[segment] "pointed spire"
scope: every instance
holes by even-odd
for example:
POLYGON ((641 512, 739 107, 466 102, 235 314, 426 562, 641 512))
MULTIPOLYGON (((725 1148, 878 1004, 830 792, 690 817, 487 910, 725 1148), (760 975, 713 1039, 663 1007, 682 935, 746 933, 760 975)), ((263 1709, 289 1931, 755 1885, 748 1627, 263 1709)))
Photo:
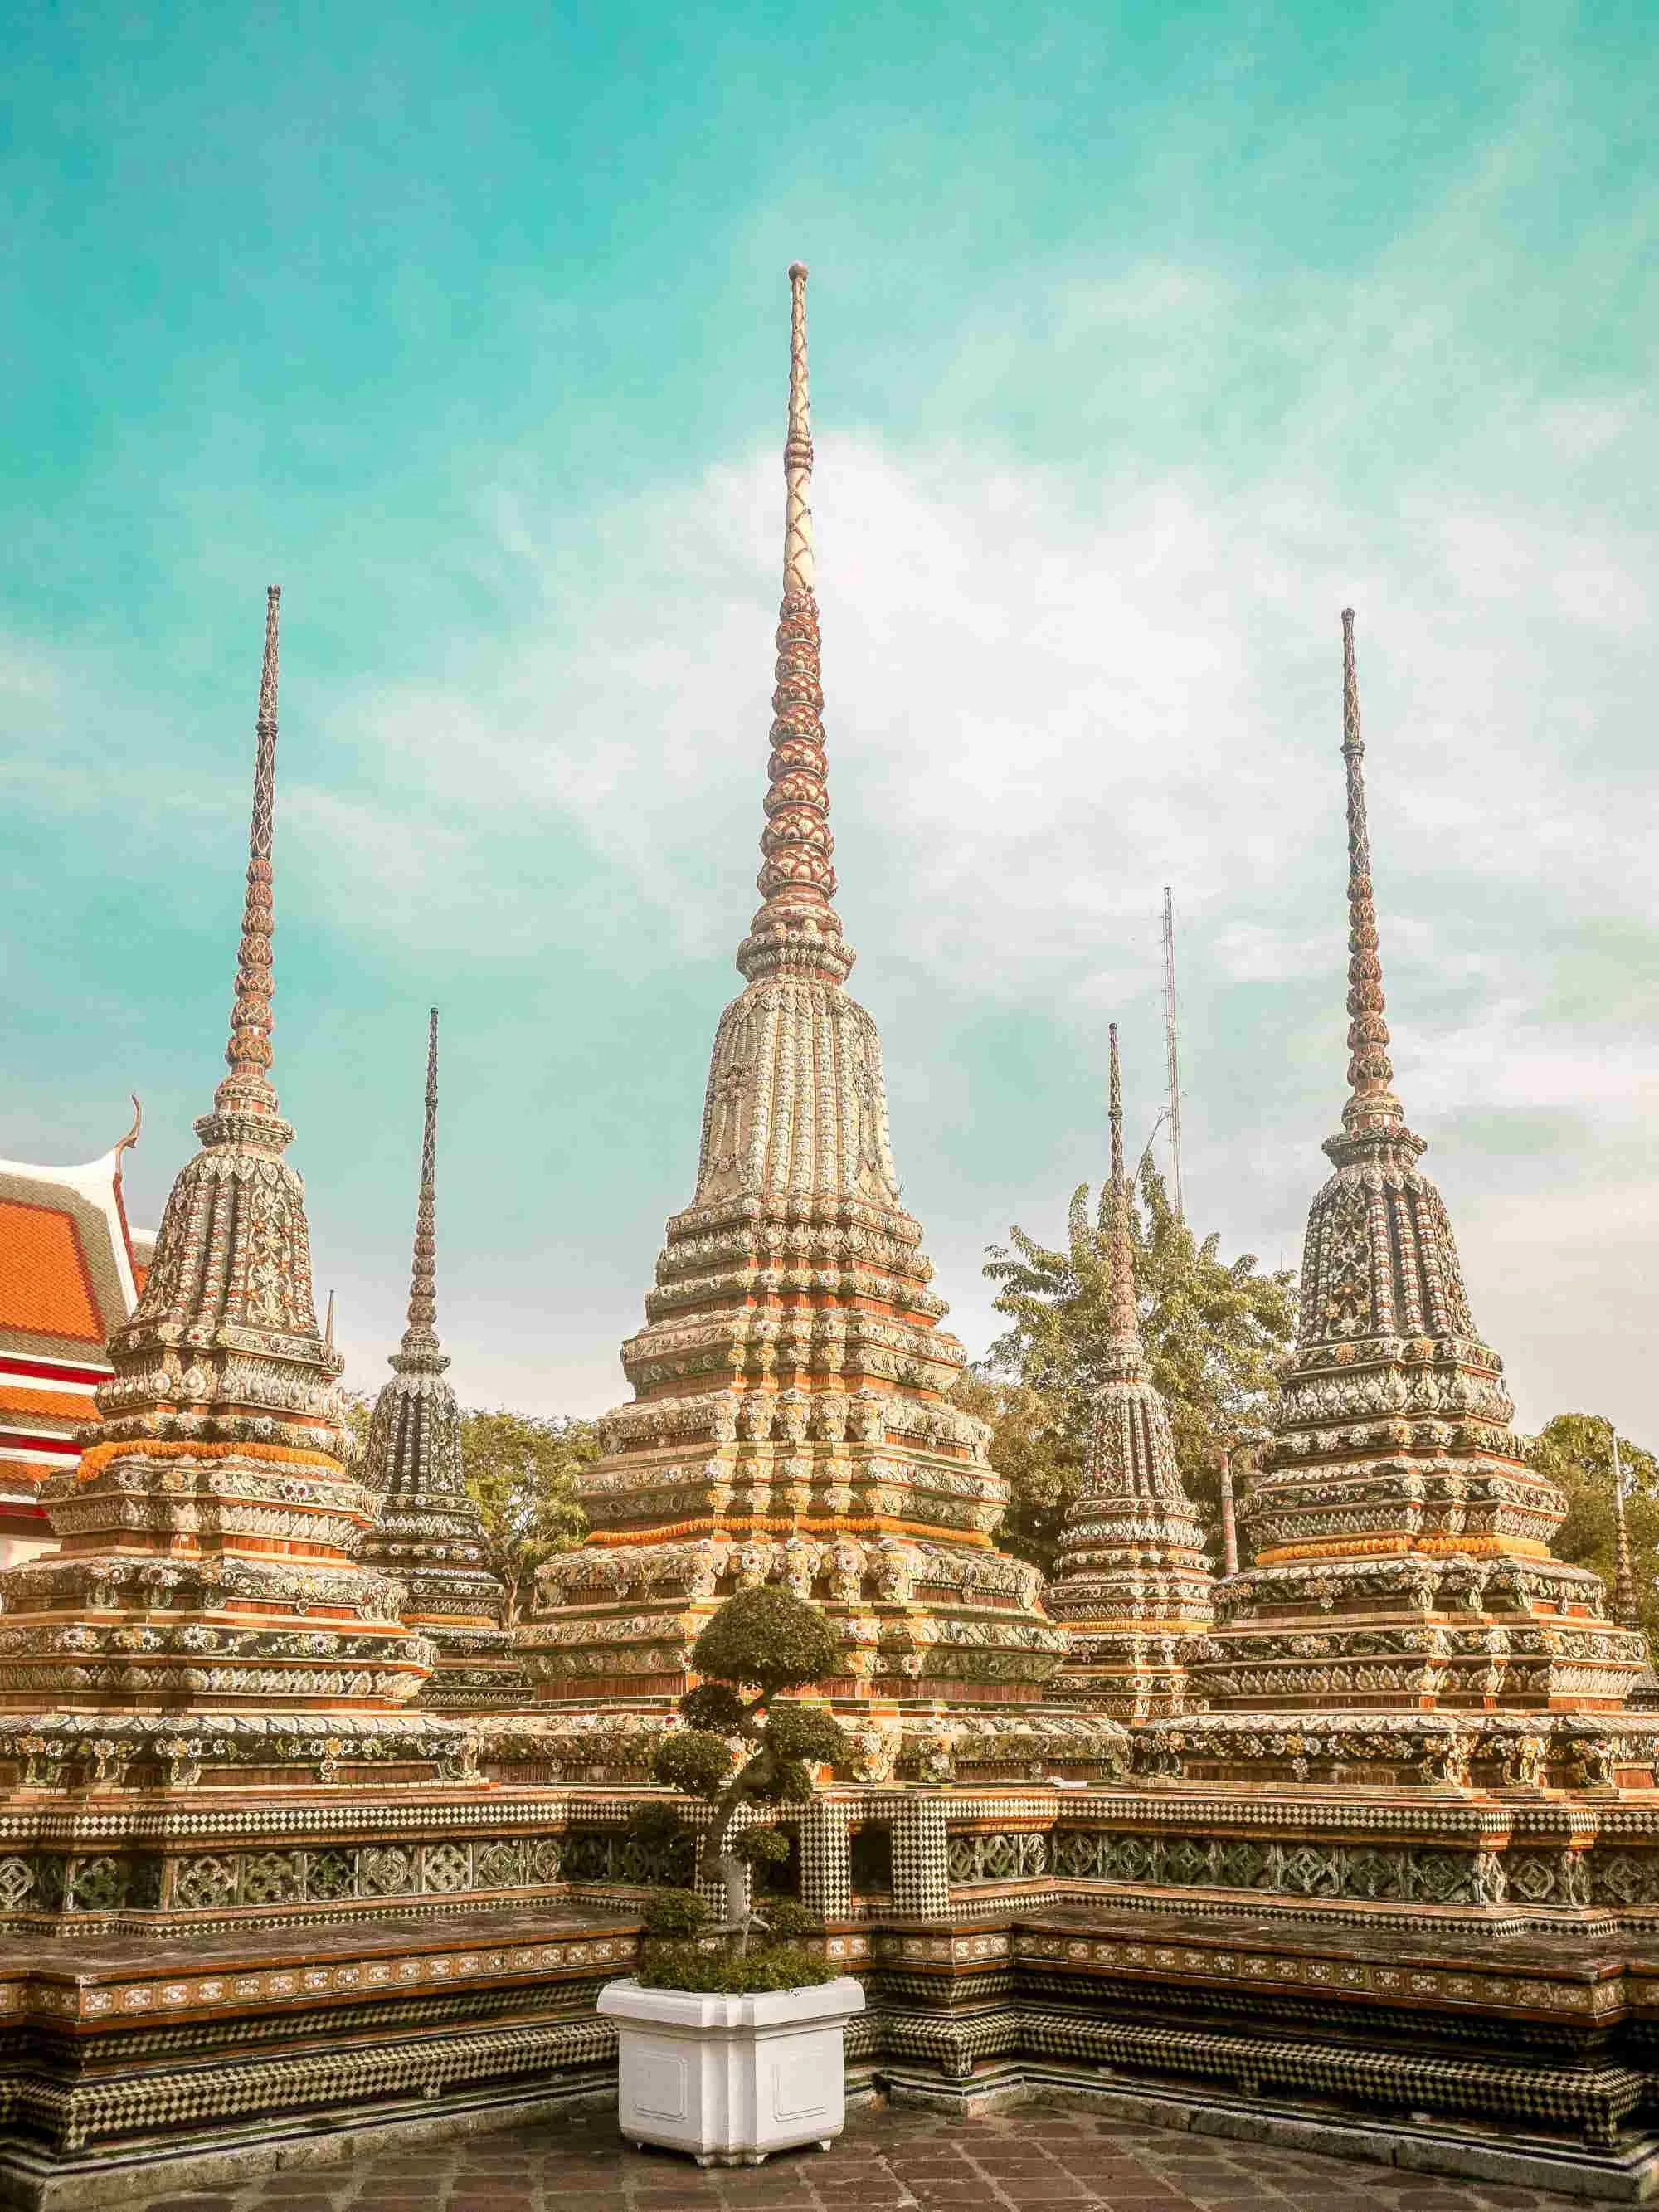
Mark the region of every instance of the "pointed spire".
POLYGON ((438 1011, 434 1007, 429 1013, 428 1065, 422 1159, 407 1327, 402 1340, 404 1352, 436 1352, 440 1345, 435 1331, 435 1154, 437 1119, 438 1011))
POLYGON ((336 1293, 331 1288, 328 1295, 324 1340, 325 1348, 331 1351, 334 1348, 335 1304, 336 1293))
POLYGON ((230 1073, 216 1091, 215 1107, 219 1114, 245 1114, 276 1119, 278 1100, 266 1073, 271 1064, 272 936, 274 932, 272 852, 275 757, 277 722, 279 586, 268 587, 265 635, 256 733, 256 759, 244 912, 230 1036, 225 1055, 230 1073))
POLYGON ((1627 1521, 1624 1480, 1618 1434, 1610 1423, 1616 1535, 1616 1559, 1613 1617, 1617 1626, 1628 1629, 1638 1626, 1638 1602, 1627 1521))
POLYGON ((1349 866, 1349 1079, 1352 1093, 1341 1116, 1350 1133, 1382 1127, 1404 1127, 1402 1109, 1394 1091, 1366 817, 1360 714, 1354 644, 1354 611, 1346 608, 1342 613, 1344 686, 1344 739, 1341 750, 1346 769, 1349 866))
POLYGON ((797 262, 789 270, 792 295, 791 347, 787 428, 783 459, 786 486, 782 595, 776 638, 775 684, 762 869, 757 880, 764 902, 738 951, 738 966, 748 980, 783 969, 842 981, 854 961, 831 903, 836 887, 830 829, 810 487, 812 466, 805 312, 806 267, 797 262))
POLYGON ((1109 1319, 1111 1358, 1115 1371, 1138 1372, 1143 1355, 1139 1333, 1128 1190, 1124 1170, 1121 1091, 1117 1024, 1109 1024, 1109 1111, 1111 1145, 1111 1204, 1109 1243, 1111 1278, 1109 1319))

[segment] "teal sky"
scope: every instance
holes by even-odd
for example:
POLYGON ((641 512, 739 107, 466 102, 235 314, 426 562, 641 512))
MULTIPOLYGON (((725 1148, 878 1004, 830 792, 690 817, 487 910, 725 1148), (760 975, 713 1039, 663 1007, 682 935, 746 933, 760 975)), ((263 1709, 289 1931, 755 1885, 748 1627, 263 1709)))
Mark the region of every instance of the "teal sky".
POLYGON ((753 901, 777 589, 788 260, 809 261, 820 579, 842 910, 885 1042, 898 1164, 970 1349, 994 1330, 978 1260, 1011 1221, 1054 1231, 1073 1183, 1100 1168, 1103 1024, 1123 1024, 1132 1126, 1149 1127, 1163 1077, 1156 913, 1165 881, 1178 903, 1190 1212, 1233 1249, 1291 1261, 1341 1100, 1344 933, 1338 609, 1357 605, 1384 958, 1401 1091, 1457 1224, 1476 1315, 1506 1357, 1524 1421, 1590 1406, 1654 1436, 1659 945, 1654 751, 1659 70, 1649 8, 1596 7, 363 8, 9 8, 1 136, 7 380, 0 614, 0 1155, 70 1162, 105 1151, 143 1095, 136 1212, 153 1222, 219 1073, 234 951, 264 583, 285 586, 277 831, 277 1087, 299 1129, 319 1283, 337 1285, 353 1382, 375 1388, 403 1319, 427 1004, 444 1012, 441 1325, 465 1397, 592 1412, 622 1395, 615 1346, 636 1324, 665 1214, 690 1199, 707 1054, 753 901))

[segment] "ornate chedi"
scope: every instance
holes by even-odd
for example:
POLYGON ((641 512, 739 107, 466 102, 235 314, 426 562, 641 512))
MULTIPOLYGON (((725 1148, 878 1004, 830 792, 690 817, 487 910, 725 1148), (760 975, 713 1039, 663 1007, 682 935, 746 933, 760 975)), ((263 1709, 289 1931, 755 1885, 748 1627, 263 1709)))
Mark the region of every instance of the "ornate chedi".
POLYGON ((1224 1759, 1230 1742, 1259 1736, 1259 1715, 1295 1716, 1303 1765, 1334 1773, 1358 1760, 1369 1775, 1403 1764, 1418 1778, 1463 1779, 1478 1745, 1489 1771, 1535 1781, 1548 1729, 1475 1730, 1386 1716, 1590 1713, 1618 1709, 1642 1659, 1640 1639, 1607 1619, 1598 1577, 1553 1559, 1548 1540, 1565 1514, 1560 1491, 1524 1462, 1498 1357, 1477 1336, 1443 1201, 1416 1165, 1425 1144, 1408 1128, 1393 1086, 1366 821, 1352 615, 1344 612, 1344 686, 1349 863, 1349 1083, 1342 1132, 1325 1143, 1335 1170, 1313 1203, 1305 1239, 1297 1344, 1285 1372, 1275 1431, 1242 1511, 1255 1563, 1216 1588, 1216 1624, 1194 1679, 1214 1711, 1206 1736, 1184 1744, 1188 1771, 1205 1771, 1202 1742, 1224 1759))
POLYGON ((1125 1176, 1117 1026, 1109 1028, 1111 1168, 1111 1322, 1079 1497, 1068 1511, 1048 1595, 1049 1611, 1070 1631, 1071 1646, 1060 1678, 1065 1687, 1084 1695, 1093 1708, 1133 1722, 1180 1712, 1185 1702, 1187 1649, 1211 1625, 1211 1577, 1204 1559, 1205 1534, 1182 1485, 1166 1406, 1148 1374, 1139 1326, 1127 1183, 1125 1176))
POLYGON ((375 1400, 363 1477, 380 1501, 379 1518, 360 1548, 362 1560, 397 1577, 404 1585, 402 1619, 435 1645, 436 1662, 421 1692, 421 1704, 435 1711, 506 1710, 528 1703, 528 1684, 514 1656, 504 1621, 507 1593, 489 1564, 488 1547, 477 1507, 465 1489, 462 1469, 459 1411, 436 1333, 435 1156, 436 1151, 438 1014, 430 1013, 423 1141, 407 1328, 390 1364, 395 1373, 375 1400))
POLYGON ((98 1423, 82 1432, 82 1455, 45 1486, 58 1551, 0 1577, 0 1769, 19 1788, 343 1779, 362 1773, 414 1779, 461 1768, 464 1740, 406 1709, 431 1670, 433 1647, 398 1619, 399 1586, 353 1558, 374 1504, 349 1466, 353 1447, 337 1386, 343 1361, 317 1330, 301 1180, 283 1157, 294 1135, 271 1086, 272 850, 279 592, 269 592, 246 888, 227 1076, 196 1128, 204 1146, 174 1182, 137 1308, 109 1340, 112 1376, 97 1388, 98 1423))
MULTIPOLYGON (((860 1715, 861 1772, 878 1780, 898 1770, 948 1774, 963 1753, 1018 1769, 1060 1755, 1019 1717, 1061 1659, 1066 1639, 1043 1613, 1037 1571, 999 1552, 993 1540, 1008 1492, 987 1460, 987 1425, 951 1401, 965 1355, 945 1332, 916 1221, 903 1207, 890 1144, 880 1042, 872 1018, 844 988, 854 957, 836 915, 813 556, 804 267, 793 266, 783 575, 759 908, 737 955, 745 987, 721 1016, 712 1058, 694 1203, 670 1221, 643 1328, 622 1350, 635 1398, 602 1422, 603 1454, 580 1481, 593 1532, 584 1547, 541 1571, 538 1618, 517 1639, 545 1704, 665 1711, 686 1685, 689 1648, 703 1618, 734 1588, 776 1577, 829 1610, 842 1636, 846 1667, 833 1694, 860 1715)), ((1086 1759, 1114 1747, 1110 1724, 1081 1717, 1052 1725, 1086 1759)))

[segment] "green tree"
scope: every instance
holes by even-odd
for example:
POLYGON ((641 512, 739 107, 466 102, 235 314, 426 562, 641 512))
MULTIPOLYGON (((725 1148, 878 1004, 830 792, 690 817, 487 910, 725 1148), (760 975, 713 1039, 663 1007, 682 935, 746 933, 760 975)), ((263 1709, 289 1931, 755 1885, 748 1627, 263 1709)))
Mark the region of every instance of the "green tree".
POLYGON ((1010 1502, 996 1535, 997 1544, 1050 1572, 1066 1505, 1077 1492, 1083 1465, 1087 1429, 1072 1420, 1073 1406, 1065 1393, 989 1377, 989 1360, 964 1376, 953 1395, 954 1403, 987 1420, 993 1427, 988 1454, 994 1469, 1010 1484, 1010 1502))
POLYGON ((347 1427, 355 1437, 360 1452, 366 1446, 371 1425, 374 1400, 369 1394, 343 1388, 341 1394, 347 1427))
MULTIPOLYGON (((1553 1540, 1553 1549, 1561 1559, 1589 1568, 1603 1577, 1611 1607, 1616 1574, 1616 1534, 1610 1425, 1601 1417, 1576 1413, 1556 1415, 1528 1445, 1528 1463, 1558 1484, 1568 1500, 1568 1516, 1553 1540)), ((1618 1441, 1626 1492, 1626 1515, 1638 1599, 1638 1618, 1652 1650, 1659 1646, 1659 1470, 1652 1453, 1621 1434, 1618 1441)))
MULTIPOLYGON (((1048 1571, 1066 1507, 1077 1494, 1109 1322, 1109 1185, 1094 1203, 1085 1182, 1072 1196, 1065 1249, 1049 1249, 1015 1225, 1007 1247, 989 1247, 985 1274, 1000 1285, 995 1308, 1011 1324, 963 1389, 962 1403, 993 1421, 992 1460, 1013 1491, 1002 1540, 1048 1571)), ((1218 1519, 1218 1449, 1225 1440, 1261 1427, 1270 1411, 1277 1363, 1294 1340, 1296 1278, 1291 1270, 1261 1273, 1254 1254, 1224 1261, 1217 1233, 1200 1240, 1176 1214, 1157 1168, 1143 1158, 1130 1205, 1139 1321, 1151 1376, 1168 1405, 1178 1462, 1189 1496, 1212 1528, 1218 1519)))
MULTIPOLYGON (((749 1901, 750 1869, 788 1858, 788 1836, 777 1826, 750 1826, 733 1832, 738 1814, 748 1807, 799 1804, 812 1795, 812 1767, 845 1755, 847 1738, 827 1709, 781 1693, 815 1686, 841 1664, 835 1629, 821 1610, 773 1583, 739 1589, 707 1622, 692 1649, 692 1667, 702 1679, 678 1701, 684 1728, 664 1738, 653 1756, 656 1779, 712 1808, 696 1860, 699 1879, 723 1888, 726 1907, 718 1931, 725 1940, 726 1958, 712 1967, 692 1943, 705 1921, 706 1908, 696 1892, 669 1891, 647 1912, 647 1929, 658 1941, 644 1960, 644 1978, 662 1987, 744 1988, 795 1986, 830 1978, 834 1968, 795 1949, 788 1940, 815 1923, 815 1916, 789 1900, 769 1901, 757 1908, 749 1901), (750 1936, 758 1927, 769 1939, 758 1954, 750 1954, 750 1936)), ((654 1807, 635 1817, 635 1832, 662 1834, 679 1824, 669 1808, 654 1807)))
POLYGON ((587 1525, 574 1490, 577 1471, 599 1453, 596 1425, 587 1420, 567 1417, 538 1417, 506 1408, 465 1410, 461 1421, 461 1449, 465 1485, 480 1514, 491 1549, 492 1563, 507 1587, 508 1624, 518 1621, 532 1595, 534 1572, 550 1555, 579 1544, 587 1525))

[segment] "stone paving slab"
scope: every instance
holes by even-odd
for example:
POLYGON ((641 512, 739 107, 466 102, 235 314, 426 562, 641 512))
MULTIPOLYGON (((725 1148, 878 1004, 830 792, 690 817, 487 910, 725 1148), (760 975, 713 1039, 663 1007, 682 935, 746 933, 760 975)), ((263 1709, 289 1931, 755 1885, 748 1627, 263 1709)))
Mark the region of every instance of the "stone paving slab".
POLYGON ((959 2212, 996 2207, 998 2212, 1586 2212, 1583 2200, 1527 2188, 1446 2179, 1386 2166, 1133 2124, 1059 2106, 1032 2106, 963 2121, 904 2109, 858 2109, 833 2150, 781 2153, 760 2168, 703 2170, 670 2152, 635 2152, 619 2139, 612 2114, 591 2114, 290 2168, 233 2187, 179 2191, 146 2200, 141 2212, 959 2212))

